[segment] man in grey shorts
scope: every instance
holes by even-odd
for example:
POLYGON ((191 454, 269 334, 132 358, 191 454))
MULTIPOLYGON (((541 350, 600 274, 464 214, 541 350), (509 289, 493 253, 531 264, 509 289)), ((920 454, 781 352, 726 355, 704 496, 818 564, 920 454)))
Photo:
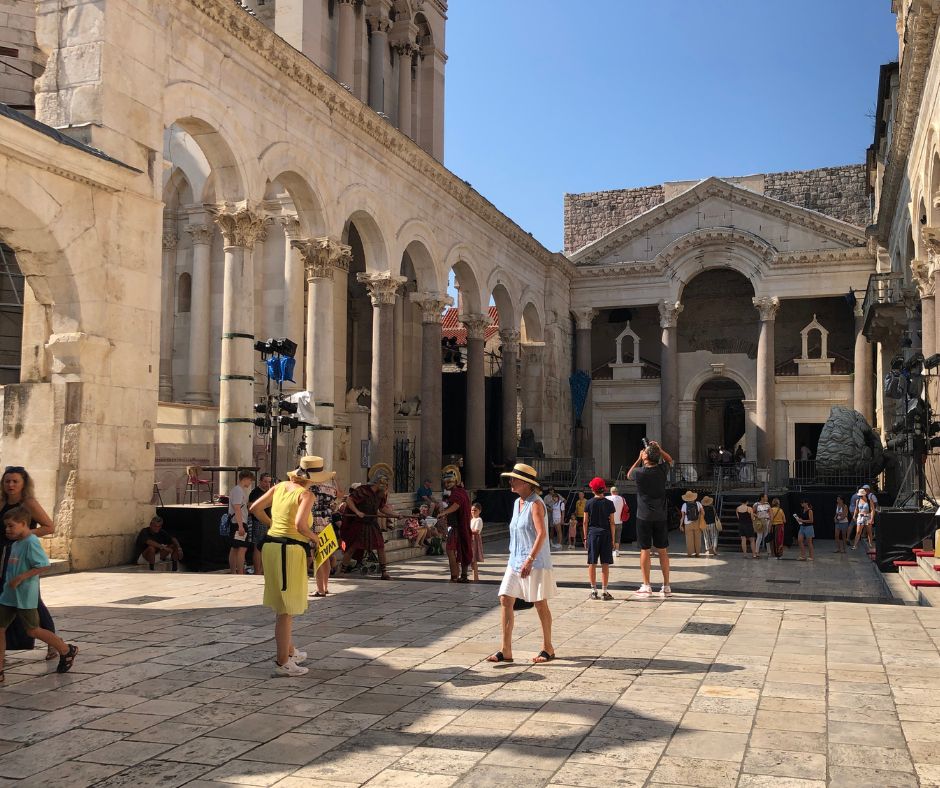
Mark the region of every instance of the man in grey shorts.
POLYGON ((645 447, 626 476, 637 483, 637 518, 636 523, 637 539, 640 550, 640 564, 643 582, 635 595, 646 599, 652 595, 650 580, 651 560, 650 549, 656 547, 664 582, 659 593, 664 597, 670 596, 669 573, 666 485, 668 472, 673 460, 654 440, 645 447))

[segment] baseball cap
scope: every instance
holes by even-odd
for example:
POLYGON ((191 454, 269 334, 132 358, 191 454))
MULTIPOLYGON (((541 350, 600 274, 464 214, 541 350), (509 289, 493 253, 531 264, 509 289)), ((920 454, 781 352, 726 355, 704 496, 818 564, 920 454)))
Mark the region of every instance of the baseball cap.
POLYGON ((606 489, 606 483, 604 479, 599 477, 595 477, 589 482, 589 486, 593 492, 597 493, 602 492, 606 489))

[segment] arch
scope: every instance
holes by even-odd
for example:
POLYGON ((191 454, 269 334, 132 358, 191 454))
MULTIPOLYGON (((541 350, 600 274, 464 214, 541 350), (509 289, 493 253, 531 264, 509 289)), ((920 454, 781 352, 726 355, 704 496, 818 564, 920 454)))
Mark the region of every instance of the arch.
POLYGON ((164 215, 166 224, 166 217, 174 217, 177 212, 186 206, 194 205, 195 195, 191 182, 183 168, 174 166, 166 179, 163 189, 164 215))
POLYGON ((184 272, 178 277, 177 292, 177 306, 176 310, 178 314, 189 313, 191 309, 191 295, 192 285, 191 274, 184 272))
MULTIPOLYGON (((360 210, 353 212, 345 223, 342 236, 342 243, 349 243, 349 231, 350 225, 354 225, 361 241, 365 259, 364 262, 366 271, 377 272, 391 270, 388 248, 384 237, 377 223, 369 213, 360 210)), ((394 267, 399 268, 400 262, 394 267)))
POLYGON ((536 305, 533 301, 528 301, 523 308, 522 313, 522 319, 524 330, 524 336, 527 341, 544 341, 542 317, 536 305))
POLYGON ((940 199, 940 151, 934 149, 932 152, 929 178, 928 182, 930 185, 927 204, 928 216, 930 226, 937 226, 940 222, 940 205, 937 204, 940 199))
POLYGON ((423 241, 415 239, 408 244, 401 256, 400 270, 392 273, 404 274, 403 266, 406 254, 410 260, 415 273, 418 290, 430 292, 444 292, 447 286, 441 286, 440 279, 431 254, 423 241))
POLYGON ((684 288, 698 272, 714 268, 730 268, 737 271, 750 280, 755 294, 759 293, 765 270, 777 256, 777 249, 766 240, 755 234, 741 229, 720 227, 699 229, 679 237, 665 247, 653 260, 662 265, 665 277, 672 280, 670 297, 680 301, 684 288))
POLYGON ((399 228, 395 235, 398 247, 403 252, 397 255, 398 260, 406 250, 409 254, 417 270, 419 289, 436 292, 443 292, 446 288, 446 279, 435 262, 443 257, 431 227, 424 221, 414 218, 405 221, 399 228), (416 251, 416 247, 420 247, 420 251, 416 251))
POLYGON ((164 195, 170 194, 173 182, 181 177, 187 182, 192 193, 189 204, 203 201, 211 173, 211 165, 203 152, 192 136, 174 124, 164 130, 164 148, 163 153, 164 161, 172 163, 173 167, 166 172, 164 183, 164 195))
POLYGON ((516 329, 519 323, 519 319, 516 314, 516 308, 511 295, 507 287, 499 281, 492 289, 491 293, 494 304, 495 303, 499 319, 499 324, 501 329, 516 329))
MULTIPOLYGON (((190 82, 180 82, 168 86, 164 93, 164 130, 174 125, 186 132, 194 139, 210 164, 214 183, 221 192, 217 199, 236 201, 248 199, 252 196, 248 185, 261 182, 256 159, 252 160, 249 153, 253 148, 247 142, 233 113, 218 97, 203 87, 190 82)), ((260 192, 255 192, 253 196, 260 198, 260 192)))
POLYGON ((688 401, 696 400, 700 389, 709 381, 717 377, 725 377, 735 382, 743 390, 745 400, 754 400, 756 396, 754 385, 747 376, 730 365, 725 365, 722 376, 717 376, 711 367, 702 370, 691 378, 686 385, 681 399, 688 401))
POLYGON ((335 228, 338 223, 330 214, 330 206, 335 204, 327 192, 329 181, 314 158, 306 154, 298 147, 285 142, 277 142, 265 149, 259 160, 259 173, 263 182, 252 185, 251 193, 263 193, 271 182, 280 182, 291 196, 301 224, 301 231, 308 237, 316 237, 330 234, 330 228, 335 228))
POLYGON ((477 273, 480 269, 471 250, 464 243, 458 243, 450 249, 446 257, 445 266, 445 271, 453 270, 460 288, 463 308, 465 312, 479 314, 484 312, 484 299, 477 273))

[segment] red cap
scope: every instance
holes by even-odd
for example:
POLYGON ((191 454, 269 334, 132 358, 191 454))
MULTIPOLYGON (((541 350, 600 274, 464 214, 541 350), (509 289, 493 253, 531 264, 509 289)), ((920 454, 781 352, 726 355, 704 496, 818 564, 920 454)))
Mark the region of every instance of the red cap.
POLYGON ((599 477, 595 477, 589 482, 589 486, 595 494, 596 494, 606 491, 606 483, 604 479, 599 477))

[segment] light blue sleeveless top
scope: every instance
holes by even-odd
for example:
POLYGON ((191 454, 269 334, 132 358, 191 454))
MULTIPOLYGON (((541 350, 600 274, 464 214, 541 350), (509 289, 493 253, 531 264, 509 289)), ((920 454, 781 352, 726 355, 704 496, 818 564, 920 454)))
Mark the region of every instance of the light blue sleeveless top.
MULTIPOLYGON (((524 561, 531 553, 537 537, 532 514, 532 508, 535 503, 541 504, 544 510, 544 504, 536 490, 525 500, 519 498, 513 505, 513 515, 509 526, 510 538, 509 564, 514 572, 520 572, 524 561)), ((546 537, 539 552, 536 556, 532 569, 552 569, 549 537, 546 531, 546 537)))

